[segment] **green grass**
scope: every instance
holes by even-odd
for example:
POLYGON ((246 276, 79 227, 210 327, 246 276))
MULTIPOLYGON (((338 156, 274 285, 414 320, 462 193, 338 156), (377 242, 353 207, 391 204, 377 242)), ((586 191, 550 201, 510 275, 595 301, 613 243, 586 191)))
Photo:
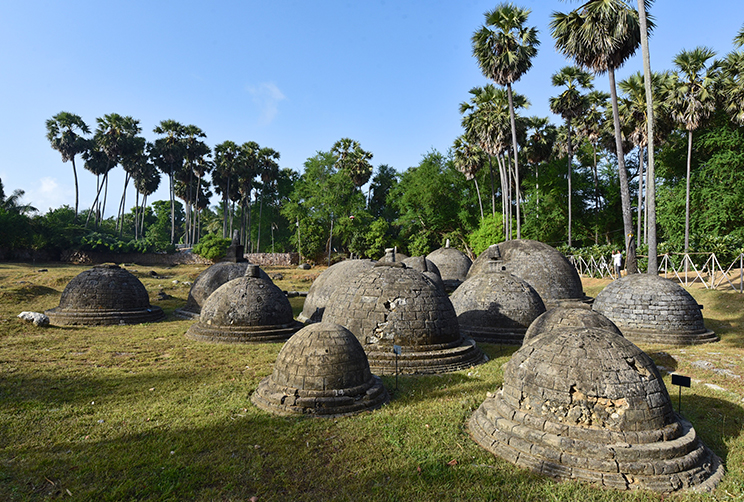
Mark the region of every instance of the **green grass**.
MULTIPOLYGON (((390 404, 374 412, 338 419, 274 416, 251 405, 250 395, 269 372, 282 344, 222 345, 192 341, 183 336, 191 322, 174 319, 172 311, 185 303, 189 285, 201 270, 189 265, 170 268, 130 266, 149 290, 152 303, 163 307, 168 317, 164 322, 135 326, 42 328, 20 323, 15 316, 22 310, 42 311, 56 306, 66 282, 86 268, 58 264, 30 265, 1 263, 0 268, 0 500, 19 501, 62 498, 76 500, 208 500, 309 501, 324 500, 415 501, 532 500, 536 501, 587 500, 660 500, 658 495, 646 492, 624 493, 577 483, 559 483, 530 474, 489 454, 468 437, 464 423, 487 395, 502 384, 501 368, 515 349, 483 345, 491 360, 486 365, 446 375, 401 377, 390 404), (157 299, 161 290, 169 298, 157 299)), ((689 348, 645 347, 659 363, 700 380, 683 393, 683 410, 709 446, 727 463, 728 475, 712 498, 720 500, 744 500, 744 441, 742 433, 744 382, 691 364, 701 358, 744 377, 744 295, 692 290, 698 301, 705 304, 706 323, 723 336, 719 344, 689 348), (727 391, 713 391, 702 382, 716 383, 727 391)), ((286 268, 278 286, 290 290, 307 290, 317 269, 306 273, 286 268)), ((686 494, 670 497, 676 500, 711 500, 711 496, 686 494)), ((397 383, 394 377, 384 377, 385 386, 392 391, 397 383)), ((294 302, 295 314, 301 309, 301 300, 294 302)), ((670 390, 676 406, 676 390, 670 390)))

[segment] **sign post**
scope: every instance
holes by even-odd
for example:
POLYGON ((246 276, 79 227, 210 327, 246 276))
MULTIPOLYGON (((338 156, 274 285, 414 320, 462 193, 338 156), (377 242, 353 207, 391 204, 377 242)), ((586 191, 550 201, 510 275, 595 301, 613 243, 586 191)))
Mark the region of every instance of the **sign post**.
POLYGON ((691 378, 687 376, 684 376, 676 374, 671 374, 671 381, 672 385, 676 385, 679 386, 678 409, 678 414, 682 415, 681 414, 681 388, 684 387, 690 388, 691 384, 691 378))

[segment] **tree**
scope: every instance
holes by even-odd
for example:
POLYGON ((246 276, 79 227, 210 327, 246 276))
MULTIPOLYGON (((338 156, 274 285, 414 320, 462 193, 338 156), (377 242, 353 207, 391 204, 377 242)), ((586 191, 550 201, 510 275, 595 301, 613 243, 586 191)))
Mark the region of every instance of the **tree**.
MULTIPOLYGON (((467 140, 478 145, 487 155, 490 175, 491 189, 492 216, 496 214, 495 207, 495 199, 496 195, 493 165, 494 157, 498 163, 501 184, 502 216, 505 227, 504 231, 507 236, 512 236, 508 228, 511 220, 511 171, 502 155, 509 147, 510 117, 510 107, 507 93, 504 89, 488 84, 483 87, 476 87, 470 90, 471 98, 469 102, 460 103, 460 112, 463 116, 462 123, 467 140)), ((530 104, 525 97, 515 92, 512 101, 513 108, 525 108, 530 104)))
POLYGON ((610 94, 600 91, 595 90, 587 93, 587 108, 583 114, 577 119, 577 129, 580 135, 588 141, 592 148, 592 170, 594 185, 595 235, 595 244, 598 244, 599 215, 601 208, 601 204, 599 192, 598 155, 598 147, 602 135, 607 127, 606 113, 610 94))
POLYGON ((657 275, 658 269, 657 254, 656 208, 655 167, 655 131, 654 100, 652 88, 652 74, 650 62, 650 52, 648 40, 648 20, 646 11, 652 0, 638 0, 638 6, 643 62, 643 66, 647 111, 648 163, 647 201, 648 215, 647 219, 649 256, 647 270, 648 274, 657 275))
POLYGON ((368 181, 372 174, 373 168, 369 161, 373 157, 372 153, 362 149, 359 142, 348 138, 342 138, 332 146, 331 153, 337 156, 336 167, 339 171, 345 172, 352 180, 354 184, 357 188, 361 188, 368 181))
POLYGON ((228 238, 232 232, 232 218, 230 218, 230 227, 228 233, 228 224, 229 202, 232 198, 237 196, 236 180, 238 168, 238 159, 241 154, 241 150, 239 146, 232 141, 228 140, 215 146, 214 161, 214 168, 212 172, 212 182, 217 193, 222 195, 223 219, 223 238, 228 238))
MULTIPOLYGON (((637 230, 639 243, 643 243, 642 235, 647 234, 643 230, 643 218, 644 156, 645 152, 652 156, 648 134, 648 112, 646 92, 645 76, 638 72, 619 82, 618 86, 624 94, 619 103, 619 111, 625 124, 631 128, 628 138, 638 150, 639 165, 637 230)), ((671 75, 667 73, 652 73, 651 83, 652 91, 653 113, 655 117, 660 117, 664 113, 663 106, 666 100, 666 91, 670 86, 671 75)), ((668 132, 667 121, 656 122, 654 119, 656 139, 662 139, 662 134, 668 132)), ((652 172, 650 168, 646 175, 647 194, 650 191, 652 172)))
POLYGON ((280 153, 269 147, 264 147, 259 150, 258 155, 258 172, 261 179, 261 188, 259 208, 259 221, 257 235, 257 244, 256 246, 257 252, 260 252, 261 225, 262 224, 264 199, 267 192, 271 190, 279 175, 279 166, 278 161, 280 158, 280 153))
MULTIPOLYGON (((640 24, 637 11, 629 8, 620 0, 590 0, 581 7, 568 13, 554 13, 550 25, 557 50, 574 60, 578 65, 598 74, 608 73, 609 78, 619 177, 626 250, 626 267, 630 273, 637 273, 637 263, 627 171, 625 165, 614 72, 618 68, 635 53, 640 43, 640 24)), ((652 30, 653 24, 648 21, 648 28, 652 30)))
POLYGON ((185 148, 183 140, 186 134, 186 130, 184 126, 175 120, 168 119, 160 122, 160 124, 153 129, 154 133, 165 136, 155 140, 151 145, 150 154, 153 164, 165 174, 169 175, 169 188, 171 207, 171 244, 175 243, 176 216, 175 213, 175 195, 174 178, 180 174, 183 169, 185 157, 185 148))
POLYGON ((539 42, 536 28, 525 27, 530 10, 517 7, 512 4, 501 3, 492 11, 485 13, 486 24, 472 36, 473 54, 477 58, 480 69, 486 77, 494 80, 497 84, 506 86, 508 97, 515 174, 517 222, 517 239, 521 238, 520 190, 517 135, 512 88, 512 84, 520 79, 532 66, 532 58, 536 55, 539 42))
POLYGON ((578 117, 584 112, 588 105, 587 97, 581 93, 581 89, 587 90, 592 88, 592 75, 574 66, 567 66, 552 75, 552 85, 558 87, 566 87, 559 96, 549 98, 551 111, 560 115, 566 121, 567 135, 568 165, 567 175, 568 185, 568 246, 572 246, 572 186, 571 182, 573 157, 571 138, 571 120, 578 117))
POLYGON ((96 174, 103 174, 103 179, 99 185, 93 207, 97 206, 101 191, 105 186, 102 210, 96 211, 97 225, 105 210, 107 194, 108 172, 121 162, 123 158, 135 151, 140 141, 135 139, 141 131, 138 121, 129 116, 123 116, 112 112, 97 119, 97 128, 93 138, 94 144, 89 146, 86 161, 86 169, 90 161, 90 168, 96 174))
POLYGON ((674 57, 673 62, 677 69, 675 73, 676 82, 669 94, 669 104, 672 117, 687 131, 688 143, 685 207, 685 253, 689 252, 690 198, 690 176, 693 138, 693 133, 715 108, 715 99, 713 91, 714 81, 714 67, 706 67, 709 60, 715 56, 715 52, 707 47, 698 47, 691 51, 682 51, 674 57))
POLYGON ((79 206, 79 189, 78 180, 75 162, 75 156, 84 152, 87 148, 88 144, 86 140, 80 134, 90 134, 90 129, 80 116, 67 112, 62 111, 46 121, 47 137, 51 144, 52 148, 60 152, 63 162, 71 162, 74 176, 76 197, 75 206, 75 218, 77 218, 79 206))
POLYGON ((477 193, 481 220, 484 219, 483 205, 477 179, 477 174, 486 161, 486 154, 478 145, 468 141, 466 135, 456 138, 453 146, 454 162, 455 168, 463 174, 467 180, 473 180, 477 193))
MULTIPOLYGON (((716 66, 721 69, 719 82, 720 88, 720 94, 726 110, 735 122, 744 126, 744 53, 740 50, 735 50, 727 54, 722 61, 716 63, 716 66)), ((744 45, 744 27, 742 27, 734 40, 735 47, 740 48, 744 45)))
POLYGON ((194 125, 186 125, 184 129, 183 145, 184 149, 184 167, 178 180, 186 185, 185 195, 186 209, 186 244, 193 244, 196 239, 195 229, 198 210, 193 210, 194 205, 198 205, 199 195, 202 191, 201 182, 203 177, 211 168, 208 158, 212 150, 201 140, 207 136, 200 128, 194 125), (196 187, 193 183, 195 175, 197 179, 196 187))

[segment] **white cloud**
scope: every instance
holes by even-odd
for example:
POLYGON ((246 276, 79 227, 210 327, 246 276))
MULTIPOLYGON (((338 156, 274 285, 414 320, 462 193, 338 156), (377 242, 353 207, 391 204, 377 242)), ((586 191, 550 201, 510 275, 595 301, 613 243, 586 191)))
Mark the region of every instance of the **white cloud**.
POLYGON ((65 204, 71 205, 74 208, 74 190, 67 185, 60 186, 56 179, 52 177, 42 177, 37 185, 27 191, 24 197, 24 201, 28 201, 42 214, 46 213, 49 209, 55 209, 65 204))
POLYGON ((252 86, 247 89, 251 95, 255 104, 259 107, 261 114, 260 119, 263 124, 267 124, 273 121, 278 112, 278 103, 286 99, 285 95, 281 91, 273 82, 264 82, 256 86, 252 86))

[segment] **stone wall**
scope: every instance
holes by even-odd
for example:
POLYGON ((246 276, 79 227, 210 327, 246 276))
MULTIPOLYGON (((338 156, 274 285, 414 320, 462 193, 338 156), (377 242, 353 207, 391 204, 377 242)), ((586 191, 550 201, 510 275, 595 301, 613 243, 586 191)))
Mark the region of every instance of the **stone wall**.
POLYGON ((244 256, 247 260, 254 264, 265 266, 288 266, 299 265, 299 253, 246 253, 244 256))
POLYGON ((134 263, 140 265, 163 265, 168 266, 182 264, 202 264, 211 265, 212 262, 196 254, 192 254, 190 250, 185 250, 170 254, 162 253, 118 253, 83 251, 63 251, 59 261, 80 264, 119 263, 134 263))

